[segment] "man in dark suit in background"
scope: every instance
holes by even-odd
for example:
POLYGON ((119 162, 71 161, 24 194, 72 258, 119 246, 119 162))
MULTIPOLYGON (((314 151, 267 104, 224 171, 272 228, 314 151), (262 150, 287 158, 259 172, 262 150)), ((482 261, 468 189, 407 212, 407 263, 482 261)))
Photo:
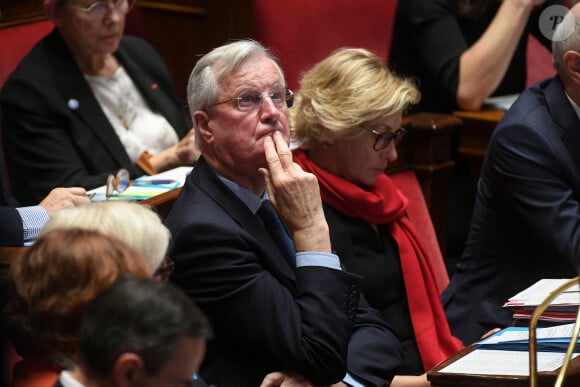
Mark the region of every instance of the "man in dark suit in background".
POLYGON ((490 328, 509 325, 513 320, 510 311, 502 308, 502 304, 510 297, 542 278, 564 278, 578 275, 580 250, 580 5, 576 5, 566 16, 553 37, 553 61, 557 70, 557 76, 543 81, 524 91, 495 129, 487 150, 480 177, 471 227, 465 251, 456 268, 456 272, 442 296, 449 322, 454 334, 466 343, 475 341, 490 328))
POLYGON ((238 41, 215 49, 200 59, 192 72, 188 86, 189 104, 202 157, 187 180, 166 221, 175 238, 170 255, 176 263, 172 278, 208 315, 215 331, 215 339, 210 344, 200 375, 208 382, 224 387, 258 386, 267 374, 276 370, 301 375, 317 385, 347 382, 351 385, 383 385, 389 382, 382 365, 401 357, 396 337, 384 324, 380 316, 370 310, 360 296, 358 277, 341 270, 340 258, 332 254, 328 226, 324 217, 316 176, 303 171, 293 162, 289 147, 288 105, 292 103, 292 92, 286 89, 282 71, 265 48, 255 41, 238 41), (260 214, 270 208, 270 220, 260 214), (281 221, 287 226, 289 233, 282 227, 281 221))

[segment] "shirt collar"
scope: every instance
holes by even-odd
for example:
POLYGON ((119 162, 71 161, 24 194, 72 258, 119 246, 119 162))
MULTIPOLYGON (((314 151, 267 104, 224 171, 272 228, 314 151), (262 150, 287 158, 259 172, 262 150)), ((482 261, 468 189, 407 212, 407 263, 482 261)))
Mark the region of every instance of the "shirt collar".
POLYGON ((231 180, 219 174, 217 174, 220 179, 241 201, 245 203, 248 208, 255 214, 258 210, 262 204, 262 200, 268 198, 267 192, 264 193, 263 197, 260 197, 251 191, 243 187, 231 180))
POLYGON ((566 92, 565 94, 575 112, 579 119, 580 119, 580 108, 566 92))

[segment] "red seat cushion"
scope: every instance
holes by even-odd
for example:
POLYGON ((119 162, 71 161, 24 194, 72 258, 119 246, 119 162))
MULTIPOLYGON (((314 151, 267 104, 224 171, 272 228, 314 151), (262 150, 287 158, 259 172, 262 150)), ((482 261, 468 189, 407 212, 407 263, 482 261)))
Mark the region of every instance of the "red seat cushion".
POLYGON ((430 215, 421 187, 414 171, 403 171, 389 176, 401 191, 409 200, 409 205, 407 211, 409 218, 415 226, 418 233, 422 240, 429 255, 437 284, 440 294, 449 283, 449 278, 445 264, 430 215))
POLYGON ((22 59, 39 40, 50 32, 54 26, 52 22, 46 21, 42 21, 19 26, 11 27, 0 29, 0 87, 22 59))

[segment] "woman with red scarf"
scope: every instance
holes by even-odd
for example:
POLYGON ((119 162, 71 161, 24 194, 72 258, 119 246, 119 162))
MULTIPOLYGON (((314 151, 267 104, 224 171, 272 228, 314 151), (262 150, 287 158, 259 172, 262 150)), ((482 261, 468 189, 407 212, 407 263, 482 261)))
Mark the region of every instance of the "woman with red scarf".
POLYGON ((396 146, 406 132, 400 128, 403 110, 419 101, 420 95, 414 84, 391 73, 379 57, 364 49, 343 48, 338 50, 304 74, 295 106, 291 111, 293 137, 300 147, 294 150, 294 161, 318 177, 326 219, 329 225, 333 247, 347 270, 363 277, 362 290, 370 305, 377 309, 399 336, 404 353, 401 364, 385 364, 394 374, 393 386, 404 379, 413 380, 419 385, 426 383, 425 372, 463 347, 462 343, 451 334, 442 306, 428 255, 413 225, 406 216, 408 201, 384 172, 388 163, 397 159, 396 146))

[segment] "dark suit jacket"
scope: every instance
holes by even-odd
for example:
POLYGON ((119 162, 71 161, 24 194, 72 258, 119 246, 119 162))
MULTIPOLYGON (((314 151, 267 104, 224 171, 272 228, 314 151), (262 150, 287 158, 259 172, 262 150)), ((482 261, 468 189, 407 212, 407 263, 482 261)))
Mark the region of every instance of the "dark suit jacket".
POLYGON ((524 91, 496 128, 487 150, 480 177, 470 233, 464 254, 448 287, 442 296, 453 333, 467 344, 477 339, 490 328, 511 324, 511 313, 500 308, 507 299, 542 278, 564 278, 578 275, 580 251, 580 121, 564 93, 563 86, 558 78, 549 78, 524 91))
POLYGON ((0 246, 23 246, 23 226, 21 217, 15 208, 18 204, 5 189, 4 182, 4 165, 2 152, 0 150, 0 246))
MULTIPOLYGON (((24 205, 37 204, 53 188, 61 186, 79 186, 89 189, 105 184, 108 174, 116 172, 121 166, 127 168, 133 177, 141 176, 143 172, 131 161, 58 31, 54 31, 41 40, 21 62, 5 83, 0 99, 3 115, 1 126, 3 131, 4 147, 12 191, 16 198, 24 205)), ((184 113, 184 105, 177 99, 171 77, 163 60, 149 44, 139 38, 126 36, 122 40, 116 55, 152 110, 165 116, 181 139, 191 127, 184 113)))
POLYGON ((317 384, 328 384, 340 380, 345 374, 348 348, 349 372, 365 381, 368 386, 387 385, 389 378, 382 365, 400 355, 395 337, 386 327, 379 316, 367 307, 357 306, 359 300, 358 277, 343 271, 320 267, 292 268, 259 220, 248 208, 217 176, 202 157, 186 182, 167 219, 167 223, 174 237, 174 245, 170 254, 177 266, 171 279, 188 294, 208 315, 215 331, 215 338, 209 344, 201 375, 207 382, 223 387, 258 386, 266 374, 273 371, 288 370, 298 372, 317 384))

